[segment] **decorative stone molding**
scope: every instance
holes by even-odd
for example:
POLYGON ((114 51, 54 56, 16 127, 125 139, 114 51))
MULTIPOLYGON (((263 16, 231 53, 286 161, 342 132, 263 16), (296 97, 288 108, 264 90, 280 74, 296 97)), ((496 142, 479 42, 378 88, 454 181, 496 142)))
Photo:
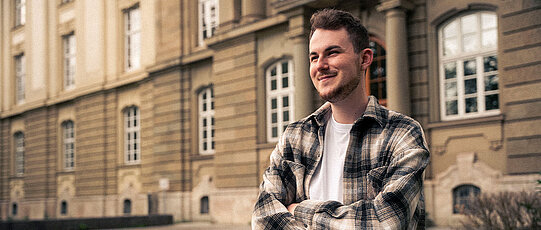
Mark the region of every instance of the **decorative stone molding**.
POLYGON ((490 140, 490 145, 489 149, 495 151, 496 151, 500 150, 503 146, 503 141, 501 140, 492 140, 491 142, 490 140))
POLYGON ((25 195, 24 188, 24 181, 19 179, 15 180, 10 181, 10 200, 14 201, 22 199, 24 199, 25 195))
POLYGON ((431 152, 434 153, 438 154, 439 155, 443 155, 446 151, 446 146, 432 146, 431 148, 431 152))

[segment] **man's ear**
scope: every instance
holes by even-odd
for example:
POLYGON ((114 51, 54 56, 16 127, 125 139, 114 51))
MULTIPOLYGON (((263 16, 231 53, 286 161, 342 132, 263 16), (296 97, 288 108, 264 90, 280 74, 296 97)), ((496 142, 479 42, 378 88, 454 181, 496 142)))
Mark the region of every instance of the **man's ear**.
POLYGON ((361 68, 364 70, 368 68, 371 64, 373 60, 373 51, 369 48, 365 48, 367 49, 362 50, 360 56, 361 68))

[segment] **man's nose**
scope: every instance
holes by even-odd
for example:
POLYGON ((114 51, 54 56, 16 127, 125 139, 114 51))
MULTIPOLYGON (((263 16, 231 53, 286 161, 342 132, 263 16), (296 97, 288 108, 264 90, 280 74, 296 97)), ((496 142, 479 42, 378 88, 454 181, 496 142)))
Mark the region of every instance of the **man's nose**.
POLYGON ((326 58, 320 58, 317 60, 316 67, 318 71, 323 70, 325 70, 329 68, 328 63, 326 58))

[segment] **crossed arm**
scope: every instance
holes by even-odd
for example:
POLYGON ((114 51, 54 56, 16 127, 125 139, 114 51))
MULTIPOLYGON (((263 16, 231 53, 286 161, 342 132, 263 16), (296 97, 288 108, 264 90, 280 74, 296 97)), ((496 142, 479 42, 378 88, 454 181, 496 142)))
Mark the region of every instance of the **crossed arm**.
POLYGON ((422 176, 429 160, 429 152, 423 148, 410 148, 402 149, 393 153, 391 162, 386 168, 384 172, 383 186, 378 194, 373 199, 359 200, 348 205, 343 204, 336 201, 321 201, 305 199, 303 188, 304 174, 304 169, 301 164, 283 159, 281 151, 277 146, 271 156, 271 165, 265 172, 259 195, 252 218, 252 229, 304 229, 308 227, 314 229, 414 229, 423 216, 422 210, 417 207, 422 202, 422 176))

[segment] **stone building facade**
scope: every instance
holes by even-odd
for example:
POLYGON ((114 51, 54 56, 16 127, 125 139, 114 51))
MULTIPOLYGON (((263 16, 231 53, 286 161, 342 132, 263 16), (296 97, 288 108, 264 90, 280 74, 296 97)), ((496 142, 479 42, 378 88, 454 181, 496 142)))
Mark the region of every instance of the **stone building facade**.
POLYGON ((439 225, 454 225, 473 195, 507 190, 534 190, 541 166, 541 76, 541 43, 541 2, 534 0, 404 0, 360 1, 332 0, 129 0, 103 1, 66 0, 1 0, 0 8, 0 220, 93 217, 166 213, 181 221, 211 221, 219 223, 249 223, 252 209, 269 156, 284 126, 309 114, 322 104, 310 81, 308 71, 309 16, 318 9, 332 7, 349 11, 361 18, 371 36, 371 47, 378 54, 366 77, 368 91, 390 108, 410 115, 423 124, 432 153, 431 163, 425 174, 425 193, 428 217, 439 225))

